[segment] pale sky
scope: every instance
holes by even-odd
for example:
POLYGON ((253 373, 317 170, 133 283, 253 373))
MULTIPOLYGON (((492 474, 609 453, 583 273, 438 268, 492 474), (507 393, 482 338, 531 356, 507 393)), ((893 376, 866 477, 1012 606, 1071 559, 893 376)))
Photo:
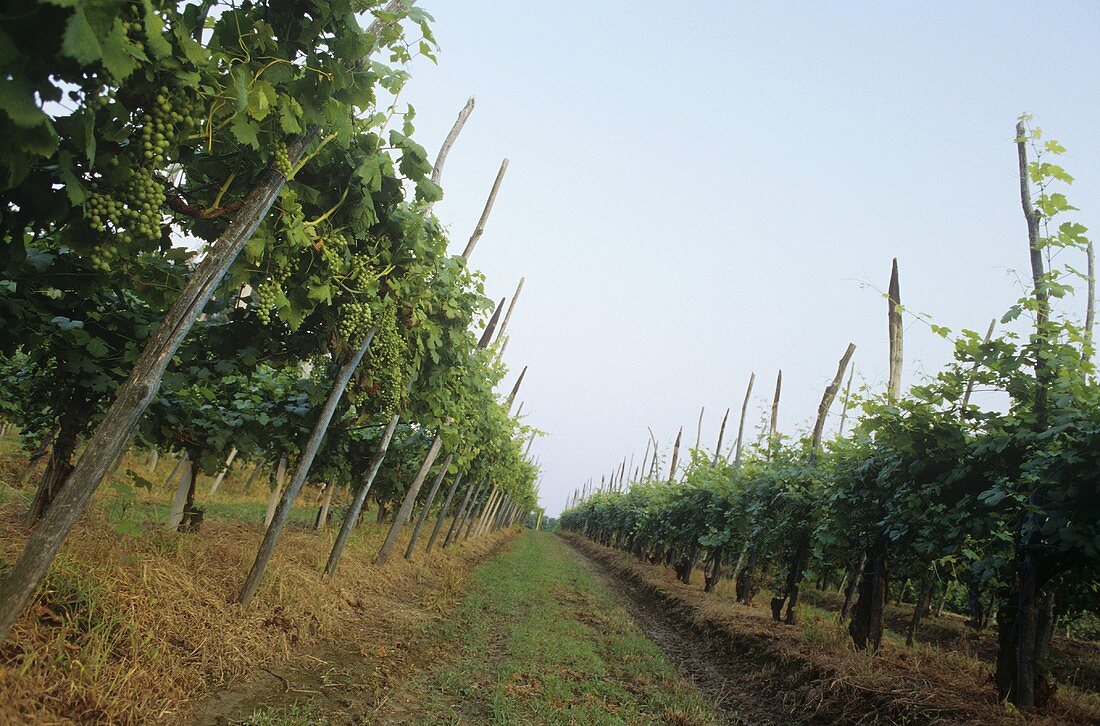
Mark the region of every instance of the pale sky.
MULTIPOLYGON (((1026 232, 1019 203, 1012 127, 1024 110, 1069 150, 1060 161, 1077 180, 1068 193, 1086 227, 1100 227, 1100 4, 1085 2, 892 3, 450 2, 422 0, 441 45, 438 66, 418 61, 403 99, 417 108, 417 137, 432 157, 469 95, 477 96, 476 109, 449 157, 443 177, 446 198, 435 206, 460 251, 476 220, 502 157, 512 162, 493 214, 471 264, 485 272, 489 297, 511 296, 520 275, 528 279, 510 328, 508 388, 524 364, 530 366, 521 391, 526 422, 548 432, 531 450, 543 465, 542 502, 554 516, 582 481, 605 474, 632 452, 639 464, 651 425, 667 454, 679 425, 689 446, 704 405, 703 446, 713 447, 725 408, 739 408, 749 373, 758 375, 749 421, 756 425, 781 367, 785 384, 778 425, 788 435, 807 428, 848 341, 856 344, 856 380, 881 388, 887 368, 884 290, 892 256, 899 258, 903 304, 948 327, 981 330, 1013 303, 1027 274, 1026 232)), ((950 345, 910 318, 905 340, 906 386, 950 358, 950 345)))

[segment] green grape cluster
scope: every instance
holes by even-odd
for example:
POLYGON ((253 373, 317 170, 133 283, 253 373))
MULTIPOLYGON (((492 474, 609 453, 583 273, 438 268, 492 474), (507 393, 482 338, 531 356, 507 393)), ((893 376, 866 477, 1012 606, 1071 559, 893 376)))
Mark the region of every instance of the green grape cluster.
POLYGON ((272 318, 272 312, 276 305, 277 298, 280 291, 280 287, 279 283, 273 280, 268 280, 255 287, 252 294, 254 306, 257 317, 263 325, 270 325, 272 318))
POLYGON ((94 268, 103 272, 109 272, 113 263, 117 260, 119 253, 118 248, 113 246, 104 244, 93 248, 89 256, 91 263, 94 268))
POLYGON ((166 199, 165 186, 147 169, 134 169, 123 187, 113 193, 101 192, 95 187, 83 205, 83 213, 91 229, 98 232, 111 232, 115 245, 128 246, 139 240, 158 240, 161 233, 161 211, 166 199))
MULTIPOLYGON (((165 185, 156 174, 156 169, 163 167, 173 145, 181 132, 197 127, 201 121, 187 107, 176 108, 170 87, 161 85, 152 102, 136 119, 135 128, 139 130, 140 141, 126 148, 136 153, 136 158, 129 152, 130 168, 121 185, 102 190, 96 184, 83 206, 83 214, 91 230, 111 234, 114 247, 126 247, 138 242, 160 240, 163 219, 161 211, 166 201, 165 185)), ((117 250, 109 253, 107 245, 97 245, 90 256, 93 266, 102 270, 119 257, 117 250)), ((109 89, 97 97, 95 105, 101 107, 114 100, 115 90, 109 89)), ((112 167, 119 167, 119 155, 115 154, 108 163, 112 167)), ((141 23, 123 23, 131 30, 141 30, 141 23)))
POLYGON ((407 348, 398 328, 395 307, 388 303, 378 318, 378 328, 371 346, 372 375, 379 384, 380 407, 386 413, 392 412, 400 405, 404 390, 406 366, 407 348))
POLYGON ((274 158, 274 165, 276 170, 286 178, 289 179, 292 173, 292 166, 289 157, 287 148, 284 142, 278 140, 275 145, 274 158))
POLYGON ((339 272, 344 266, 345 253, 349 247, 349 240, 343 233, 337 232, 333 232, 326 236, 320 246, 320 254, 323 260, 332 268, 339 272))
POLYGON ((368 303, 358 302, 351 302, 341 305, 337 327, 337 331, 341 339, 351 345, 358 345, 372 324, 373 318, 373 313, 368 303))
POLYGON ((170 88, 162 85, 157 91, 153 105, 140 117, 143 158, 158 166, 163 164, 169 151, 181 132, 185 132, 198 127, 201 123, 201 118, 195 115, 191 107, 176 108, 173 103, 174 99, 170 88))
POLYGON ((372 269, 369 259, 364 255, 353 255, 350 261, 348 274, 351 285, 358 289, 363 289, 373 278, 372 269))
POLYGON ((287 257, 282 257, 275 262, 271 269, 271 273, 275 281, 280 284, 284 283, 290 277, 292 270, 291 260, 287 257))

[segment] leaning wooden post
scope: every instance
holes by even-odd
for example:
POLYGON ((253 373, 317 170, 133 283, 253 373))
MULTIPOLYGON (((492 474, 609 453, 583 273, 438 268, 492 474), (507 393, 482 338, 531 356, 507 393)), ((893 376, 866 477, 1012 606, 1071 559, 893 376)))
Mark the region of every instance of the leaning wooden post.
POLYGON ((274 476, 274 485, 269 500, 265 515, 264 526, 265 529, 269 526, 275 514, 276 509, 283 490, 288 464, 287 457, 284 455, 279 458, 274 476))
MULTIPOLYGON (((525 282, 525 278, 521 277, 511 301, 509 305, 497 337, 497 343, 505 342, 505 335, 512 315, 522 291, 525 282)), ((497 351, 497 358, 503 355, 503 346, 497 351)))
POLYGON ((751 372, 740 415, 737 439, 735 448, 734 469, 739 468, 743 447, 743 439, 747 412, 755 379, 755 373, 751 372))
MULTIPOLYGON (((784 619, 787 624, 792 625, 797 621, 795 610, 798 600, 800 582, 810 554, 810 528, 807 524, 799 534, 786 581, 786 591, 785 598, 773 598, 772 605, 773 618, 778 619, 778 610, 782 608, 783 599, 787 599, 787 607, 784 619)), ((822 446, 823 431, 829 410, 838 393, 849 362, 855 351, 855 345, 850 343, 840 361, 834 380, 827 386, 820 404, 813 431, 809 460, 811 465, 815 463, 822 446)))
POLYGON ((468 260, 473 250, 484 231, 485 226, 489 217, 509 163, 507 158, 503 160, 497 175, 495 179, 481 216, 462 254, 463 258, 468 260))
POLYGON ((1094 353, 1093 344, 1093 330, 1095 326, 1095 308, 1096 288, 1095 255, 1093 242, 1090 240, 1087 245, 1086 252, 1087 276, 1087 294, 1085 324, 1083 335, 1082 355, 1085 362, 1091 362, 1094 353))
POLYGON ((349 507, 327 562, 325 570, 325 576, 331 576, 335 571, 347 542, 356 525, 364 503, 376 476, 380 469, 393 437, 400 418, 399 414, 392 414, 380 440, 379 445, 349 507))
POLYGON ((335 481, 330 480, 325 485, 322 503, 319 509, 315 523, 314 529, 323 529, 327 530, 327 522, 333 496, 336 486, 335 481))
POLYGON ((775 438, 777 431, 778 412, 781 394, 782 384, 782 370, 780 369, 777 374, 776 383, 770 415, 769 428, 768 436, 770 443, 775 438))
POLYGON ((267 528, 253 564, 240 593, 239 602, 243 605, 248 605, 254 596, 274 550, 275 545, 308 474, 344 392, 377 331, 373 326, 366 334, 358 349, 344 361, 337 373, 331 389, 299 457, 293 474, 280 500, 270 524, 267 528))
POLYGON ((189 452, 185 450, 169 474, 165 481, 165 486, 170 486, 177 476, 183 469, 185 463, 189 461, 189 452))
POLYGON ((847 415, 849 408, 851 387, 854 376, 855 368, 853 366, 850 372, 844 395, 840 421, 838 429, 838 436, 842 436, 844 431, 847 415))
POLYGON ((721 456, 721 450, 728 418, 730 412, 730 408, 727 408, 722 420, 720 427, 720 430, 712 463, 712 467, 717 467, 719 461, 721 456))
POLYGON ((669 475, 669 480, 674 481, 675 479, 678 462, 682 433, 682 426, 678 431, 678 433, 674 445, 673 450, 669 475))
POLYGON ((492 515, 495 511, 497 504, 504 494, 495 486, 494 486, 489 498, 484 507, 474 529, 473 536, 477 537, 481 535, 485 529, 492 515))
POLYGON ((220 485, 224 479, 238 453, 238 449, 233 446, 223 466, 214 481, 209 491, 210 496, 216 493, 220 485))
MULTIPOLYGON (((459 114, 455 122, 440 148, 431 175, 431 181, 436 184, 440 184, 443 168, 448 155, 458 136, 475 106, 475 99, 471 96, 459 114)), ((427 212, 429 213, 434 206, 434 201, 428 205, 427 212)))
MULTIPOLYGON (((971 368, 971 375, 968 380, 961 403, 964 410, 967 407, 973 392, 975 381, 973 377, 980 365, 979 361, 975 361, 971 368)), ((983 345, 989 343, 995 328, 996 323, 996 319, 992 319, 983 340, 983 345)))
POLYGON ((431 506, 451 463, 453 459, 453 454, 448 454, 440 466, 440 469, 430 489, 417 522, 414 527, 404 554, 405 560, 411 560, 413 552, 421 530, 430 513, 431 506))
POLYGON ((450 510, 451 505, 458 488, 462 481, 464 473, 460 471, 455 476, 442 505, 431 534, 425 546, 425 552, 430 552, 440 533, 444 521, 450 510))
POLYGON ((248 477, 245 482, 243 489, 243 494, 248 494, 256 478, 266 464, 266 460, 261 457, 259 461, 254 465, 248 477))
POLYGON ((181 459, 181 463, 185 463, 175 494, 171 503, 167 520, 164 528, 169 531, 177 531, 184 518, 187 497, 195 483, 194 479, 197 473, 197 467, 189 459, 181 459))
POLYGON ((437 434, 433 440, 419 469, 412 482, 385 540, 374 561, 376 565, 385 564, 393 547, 394 547, 405 522, 409 519, 419 491, 437 457, 442 445, 442 437, 437 434))
POLYGON ((502 491, 499 496, 496 504, 482 527, 481 534, 486 534, 494 530, 500 514, 507 501, 509 496, 502 491))
POLYGON ((484 483, 479 483, 468 487, 461 506, 456 517, 452 522, 442 546, 444 549, 458 539, 469 519, 476 505, 477 499, 481 494, 484 487, 484 483))
POLYGON ((506 401, 506 407, 509 413, 511 412, 511 408, 528 368, 525 365, 511 390, 506 401))
POLYGON ((697 423, 697 436, 694 447, 695 450, 698 450, 701 444, 701 432, 702 424, 705 412, 705 406, 703 406, 700 412, 697 423))
POLYGON ((478 526, 492 499, 496 496, 497 492, 495 485, 485 493, 485 498, 479 502, 476 500, 471 503, 472 507, 470 515, 467 522, 465 531, 462 536, 463 541, 469 540, 474 531, 478 526))
POLYGON ((843 380, 843 376, 850 360, 856 349, 855 345, 850 343, 840 361, 837 373, 834 379, 827 387, 819 406, 811 441, 810 462, 815 463, 822 447, 823 432, 829 409, 834 401, 843 380))

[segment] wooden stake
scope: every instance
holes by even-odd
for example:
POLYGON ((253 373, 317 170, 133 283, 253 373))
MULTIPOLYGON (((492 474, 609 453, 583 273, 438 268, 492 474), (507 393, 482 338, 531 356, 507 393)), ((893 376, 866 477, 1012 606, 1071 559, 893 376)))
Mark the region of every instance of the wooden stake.
POLYGON ((755 380, 755 373, 751 372, 740 415, 738 433, 735 448, 734 467, 738 468, 740 464, 743 447, 743 441, 747 411, 749 404, 755 380))
POLYGON ((265 529, 269 526, 274 516, 284 485, 288 463, 285 455, 280 457, 276 467, 274 487, 269 498, 267 510, 265 516, 264 525, 265 529))
POLYGON ((441 531, 442 525, 446 517, 450 510, 450 506, 459 486, 463 479, 464 473, 460 471, 454 478, 435 523, 433 530, 425 547, 425 552, 430 552, 441 531))
POLYGON ((777 374, 776 383, 771 411, 769 427, 769 442, 775 438, 777 431, 777 427, 778 411, 781 393, 782 381, 782 370, 780 369, 777 374))
POLYGON ((404 556, 405 560, 411 560, 413 552, 421 530, 430 512, 431 506, 451 463, 453 459, 453 455, 448 453, 441 465, 438 473, 430 489, 426 500, 423 506, 417 522, 410 536, 409 542, 405 551, 404 556))
POLYGON ((1093 243, 1090 239, 1087 245, 1086 251, 1087 263, 1087 296, 1085 325, 1083 345, 1083 357, 1086 362, 1091 361, 1094 352, 1093 347, 1093 332, 1095 325, 1095 308, 1096 288, 1095 255, 1093 243))
POLYGON ((296 463, 294 472, 267 528, 253 564, 240 593, 239 602, 246 607, 253 598, 272 555, 277 541, 306 478, 345 390, 377 331, 376 325, 367 332, 357 350, 344 361, 337 373, 325 402, 296 463))
POLYGON ((721 421, 720 430, 712 463, 712 467, 717 467, 720 458, 725 429, 727 424, 730 409, 728 407, 721 421))
POLYGON ((187 496, 193 484, 194 468, 189 461, 181 459, 181 463, 185 462, 176 492, 171 503, 168 518, 165 524, 165 529, 169 531, 177 531, 183 519, 187 496))
POLYGON ((436 184, 440 184, 442 171, 447 157, 458 136, 475 107, 475 99, 472 95, 461 110, 453 126, 441 145, 431 176, 431 181, 436 184))
POLYGON ((527 370, 527 366, 524 366, 511 391, 507 399, 507 409, 510 415, 512 404, 513 406, 514 401, 527 370))
POLYGON ((213 495, 218 489, 238 453, 238 449, 233 446, 223 466, 219 472, 212 485, 209 494, 213 495))
POLYGON ((900 396, 903 359, 903 329, 901 308, 899 279, 897 259, 894 257, 889 285, 888 296, 889 365, 889 372, 887 392, 888 400, 893 404, 900 396))
POLYGON ((850 343, 847 348, 839 363, 837 373, 832 382, 827 386, 820 404, 813 432, 810 460, 812 464, 821 450, 823 431, 828 412, 842 382, 848 364, 857 347, 850 343))
POLYGON ((525 278, 521 276, 515 292, 506 313, 498 335, 497 342, 499 343, 503 337, 506 331, 512 315, 521 293, 525 282, 525 278))
POLYGON ((433 440, 419 470, 413 480, 384 542, 374 561, 376 565, 385 564, 403 526, 410 516, 418 494, 442 446, 442 438, 438 433, 433 440))
POLYGON ((701 444, 701 433, 702 423, 705 411, 705 407, 706 406, 702 407, 698 418, 697 425, 697 436, 694 448, 696 450, 698 450, 701 444))
POLYGON ((495 179, 489 195, 480 218, 462 254, 462 258, 468 260, 473 250, 484 231, 485 226, 491 213, 498 192, 502 182, 509 163, 509 159, 505 158, 502 163, 495 179))
MULTIPOLYGON (((962 401, 962 408, 965 409, 969 403, 974 387, 974 382, 973 375, 977 370, 979 366, 979 362, 975 361, 971 368, 971 375, 967 382, 962 401)), ((992 319, 983 340, 983 345, 989 342, 994 331, 996 323, 996 319, 992 319)))
POLYGON ((670 481, 674 480, 675 478, 679 455, 682 433, 682 426, 678 432, 674 445, 670 469, 669 478, 670 481))

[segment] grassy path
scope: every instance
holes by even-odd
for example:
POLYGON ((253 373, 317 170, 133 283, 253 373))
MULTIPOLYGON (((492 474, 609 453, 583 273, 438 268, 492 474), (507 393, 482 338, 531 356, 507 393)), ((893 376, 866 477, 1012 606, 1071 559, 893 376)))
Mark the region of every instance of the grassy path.
POLYGON ((450 724, 454 723, 523 724, 707 724, 717 722, 702 694, 683 678, 610 593, 561 541, 550 535, 529 532, 519 536, 508 552, 480 566, 469 594, 452 616, 438 626, 438 643, 447 644, 434 662, 391 694, 371 718, 370 723, 450 724))

